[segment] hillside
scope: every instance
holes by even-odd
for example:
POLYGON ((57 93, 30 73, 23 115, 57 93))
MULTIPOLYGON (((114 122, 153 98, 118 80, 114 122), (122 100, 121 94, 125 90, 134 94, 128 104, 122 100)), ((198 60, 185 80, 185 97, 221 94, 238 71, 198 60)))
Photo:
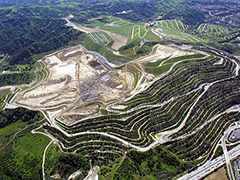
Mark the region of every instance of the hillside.
POLYGON ((59 179, 92 180, 128 180, 132 179, 151 180, 159 179, 164 180, 174 179, 191 180, 203 179, 220 168, 222 173, 230 179, 237 179, 240 165, 240 88, 240 6, 239 1, 231 0, 64 0, 0 0, 0 162, 0 179, 49 180, 59 179))

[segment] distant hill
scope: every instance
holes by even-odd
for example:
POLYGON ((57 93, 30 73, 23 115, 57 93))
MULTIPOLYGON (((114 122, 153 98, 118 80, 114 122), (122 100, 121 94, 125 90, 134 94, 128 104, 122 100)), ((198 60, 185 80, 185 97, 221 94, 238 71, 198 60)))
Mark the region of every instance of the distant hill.
POLYGON ((198 0, 198 2, 211 3, 216 3, 227 2, 236 3, 240 4, 240 1, 238 0, 198 0))

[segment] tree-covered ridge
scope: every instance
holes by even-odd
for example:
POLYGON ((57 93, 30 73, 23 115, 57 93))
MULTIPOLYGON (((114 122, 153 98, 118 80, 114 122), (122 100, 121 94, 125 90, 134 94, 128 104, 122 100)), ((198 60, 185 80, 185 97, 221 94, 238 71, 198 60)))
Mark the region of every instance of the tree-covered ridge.
POLYGON ((81 35, 81 32, 75 30, 65 25, 65 21, 60 19, 46 18, 40 18, 34 17, 30 18, 24 17, 18 18, 8 18, 2 21, 0 25, 1 26, 0 37, 0 49, 1 53, 8 54, 10 55, 9 62, 12 64, 17 64, 26 63, 32 55, 46 52, 57 49, 68 44, 70 41, 77 40, 79 35, 81 35))
POLYGON ((31 81, 33 76, 28 72, 21 72, 23 73, 18 73, 2 74, 0 76, 0 86, 12 85, 29 84, 31 81))
MULTIPOLYGON (((69 1, 43 1, 39 2, 35 1, 16 1, 20 6, 12 6, 8 5, 8 8, 4 8, 0 3, 0 54, 10 54, 9 63, 15 64, 31 62, 31 56, 35 54, 43 53, 51 51, 67 45, 70 41, 77 41, 81 32, 73 30, 72 28, 65 26, 65 21, 60 19, 72 13, 74 17, 73 21, 82 24, 88 24, 90 23, 89 19, 97 17, 100 15, 110 15, 115 16, 135 22, 145 21, 151 21, 157 18, 164 19, 179 19, 185 24, 198 26, 208 18, 208 12, 195 7, 203 5, 207 2, 197 1, 186 1, 166 0, 160 1, 156 0, 148 1, 121 1, 117 0, 111 1, 90 1, 88 2, 75 0, 69 1), (127 13, 120 13, 123 11, 127 13)), ((222 3, 227 7, 233 6, 232 3, 227 4, 222 3)), ((12 3, 4 0, 4 4, 12 3)))

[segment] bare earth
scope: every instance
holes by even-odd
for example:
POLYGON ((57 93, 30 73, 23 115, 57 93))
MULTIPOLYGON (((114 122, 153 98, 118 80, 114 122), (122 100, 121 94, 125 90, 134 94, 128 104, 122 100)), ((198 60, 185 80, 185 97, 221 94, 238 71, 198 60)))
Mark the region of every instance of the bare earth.
POLYGON ((194 54, 195 53, 186 51, 176 48, 163 45, 157 44, 159 45, 154 46, 152 52, 149 54, 145 56, 139 58, 133 61, 137 63, 152 62, 162 59, 169 58, 167 57, 173 58, 181 56, 194 54))
MULTIPOLYGON (((146 73, 144 70, 144 63, 152 61, 156 59, 163 59, 167 57, 176 57, 190 54, 194 52, 185 51, 171 47, 160 45, 156 45, 153 50, 149 55, 141 57, 126 64, 125 67, 120 70, 111 69, 100 61, 95 55, 89 53, 81 46, 76 46, 59 51, 48 56, 43 60, 48 74, 47 78, 34 87, 19 93, 15 100, 15 104, 30 108, 30 109, 46 111, 49 117, 54 117, 66 124, 71 124, 77 121, 90 116, 92 117, 100 115, 100 111, 101 107, 105 107, 112 103, 122 101, 131 96, 142 91, 150 85, 156 77, 154 75, 146 73), (139 78, 138 83, 134 86, 136 73, 139 74, 139 78)), ((119 106, 115 106, 114 109, 123 109, 126 107, 119 106)))
POLYGON ((154 46, 152 52, 149 54, 138 58, 132 61, 128 62, 125 66, 127 70, 128 71, 132 71, 128 68, 130 67, 131 68, 135 67, 135 70, 132 70, 136 73, 142 74, 135 88, 131 93, 131 95, 134 95, 142 91, 147 87, 153 82, 152 80, 156 78, 154 75, 146 73, 144 69, 145 69, 145 64, 148 62, 154 62, 159 60, 163 60, 167 58, 172 58, 179 57, 181 56, 194 54, 194 52, 182 50, 182 49, 171 47, 163 45, 157 44, 158 45, 154 46))
POLYGON ((225 171, 224 167, 221 168, 217 171, 213 173, 204 179, 205 180, 228 180, 226 173, 226 169, 225 171))
POLYGON ((134 78, 133 74, 122 70, 111 69, 93 55, 86 52, 84 48, 80 46, 77 46, 60 51, 47 57, 42 61, 46 64, 46 69, 48 72, 48 77, 38 85, 19 94, 15 100, 15 103, 33 109, 47 111, 49 116, 54 116, 51 114, 57 114, 61 116, 57 117, 65 123, 73 123, 77 120, 90 116, 98 115, 99 113, 100 106, 104 106, 114 101, 120 100, 124 99, 127 94, 129 94, 133 87, 134 82, 134 78))
POLYGON ((103 30, 99 30, 106 33, 112 38, 114 42, 112 46, 111 47, 116 50, 117 50, 122 46, 127 44, 127 42, 128 38, 125 36, 115 33, 103 30))

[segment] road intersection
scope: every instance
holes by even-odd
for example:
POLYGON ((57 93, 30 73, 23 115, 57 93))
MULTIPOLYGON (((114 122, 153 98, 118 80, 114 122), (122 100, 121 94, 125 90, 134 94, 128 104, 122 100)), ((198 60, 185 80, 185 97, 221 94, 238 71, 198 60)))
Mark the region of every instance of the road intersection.
POLYGON ((227 165, 227 170, 229 175, 229 179, 231 180, 235 180, 235 179, 231 165, 231 161, 240 155, 240 144, 228 151, 227 148, 227 146, 235 145, 235 143, 231 143, 228 141, 228 137, 231 133, 234 130, 240 128, 240 124, 239 123, 235 123, 235 125, 230 127, 225 131, 223 136, 222 137, 219 142, 223 149, 223 154, 215 159, 206 161, 204 164, 198 167, 194 170, 190 172, 179 178, 177 179, 180 180, 193 180, 200 179, 204 177, 212 172, 225 164, 227 165))

